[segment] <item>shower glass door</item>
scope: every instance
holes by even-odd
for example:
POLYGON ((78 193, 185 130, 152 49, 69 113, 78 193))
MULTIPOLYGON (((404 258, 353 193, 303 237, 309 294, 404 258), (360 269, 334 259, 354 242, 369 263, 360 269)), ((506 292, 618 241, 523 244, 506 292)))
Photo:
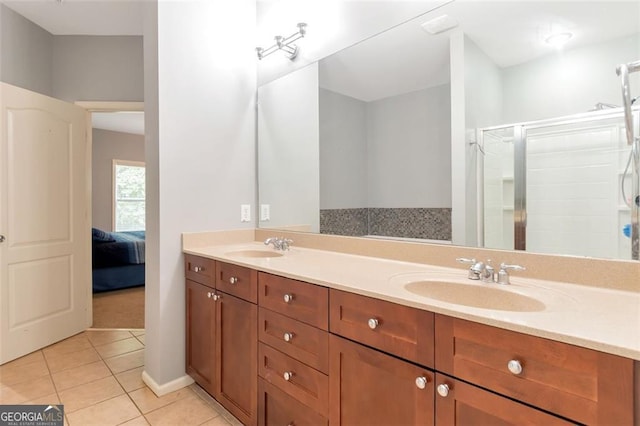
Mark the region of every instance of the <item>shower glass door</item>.
MULTIPOLYGON (((490 248, 519 249, 540 253, 561 254, 626 259, 631 259, 631 240, 625 233, 625 226, 630 223, 630 210, 622 196, 621 186, 630 148, 626 143, 622 115, 617 113, 595 113, 566 118, 481 130, 484 153, 483 181, 484 201, 483 210, 484 246, 490 248)), ((627 198, 631 191, 630 169, 626 178, 627 198)))

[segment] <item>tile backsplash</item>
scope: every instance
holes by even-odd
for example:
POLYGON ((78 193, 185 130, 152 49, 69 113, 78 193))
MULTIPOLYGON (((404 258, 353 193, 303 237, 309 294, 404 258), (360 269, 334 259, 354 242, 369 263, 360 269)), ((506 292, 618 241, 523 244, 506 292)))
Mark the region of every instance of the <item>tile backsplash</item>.
POLYGON ((451 241, 451 208, 356 208, 354 209, 320 209, 320 233, 337 235, 356 236, 372 235, 451 241))

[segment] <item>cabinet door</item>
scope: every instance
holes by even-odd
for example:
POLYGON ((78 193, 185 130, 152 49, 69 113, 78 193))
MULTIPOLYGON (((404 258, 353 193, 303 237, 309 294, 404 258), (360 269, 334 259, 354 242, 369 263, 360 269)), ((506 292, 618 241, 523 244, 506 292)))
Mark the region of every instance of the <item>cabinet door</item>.
POLYGON ((218 300, 216 304, 216 371, 217 377, 215 398, 245 425, 256 425, 257 416, 257 313, 257 306, 246 301, 224 293, 218 293, 218 300))
POLYGON ((288 395, 284 392, 263 379, 259 379, 259 417, 258 424, 261 426, 284 426, 288 425, 303 426, 325 426, 329 423, 326 418, 288 395))
POLYGON ((190 280, 186 280, 186 371, 193 379, 209 393, 213 395, 215 391, 215 348, 215 313, 216 305, 214 301, 214 290, 190 280))
POLYGON ((562 419, 517 402, 438 373, 436 377, 436 387, 438 395, 436 397, 436 423, 440 425, 476 425, 480 426, 491 425, 500 425, 529 426, 543 425, 547 426, 572 424, 562 419))
POLYGON ((330 339, 330 424, 338 425, 434 425, 434 378, 433 373, 425 369, 331 334, 330 339))

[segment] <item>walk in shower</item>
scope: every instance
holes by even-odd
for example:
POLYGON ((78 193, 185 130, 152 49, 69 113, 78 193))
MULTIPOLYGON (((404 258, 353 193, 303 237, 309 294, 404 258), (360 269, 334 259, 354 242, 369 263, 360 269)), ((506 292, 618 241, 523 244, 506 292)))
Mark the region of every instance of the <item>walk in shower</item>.
MULTIPOLYGON (((486 248, 526 250, 540 253, 563 254, 624 259, 632 259, 632 214, 638 214, 632 207, 637 201, 632 180, 639 178, 630 159, 631 146, 627 142, 623 107, 546 120, 478 129, 478 143, 485 155, 479 155, 480 215, 478 237, 486 248)), ((637 128, 640 110, 633 109, 634 124, 637 128)))

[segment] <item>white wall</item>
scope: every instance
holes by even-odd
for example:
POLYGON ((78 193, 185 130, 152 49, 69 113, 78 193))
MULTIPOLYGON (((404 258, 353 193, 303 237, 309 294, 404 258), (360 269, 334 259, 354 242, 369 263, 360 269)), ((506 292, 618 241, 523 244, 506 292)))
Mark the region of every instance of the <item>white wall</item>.
POLYGON ((382 208, 397 208, 426 207, 439 208, 451 206, 450 112, 450 85, 444 85, 367 103, 367 127, 368 197, 369 207, 382 208))
POLYGON ((107 231, 112 231, 113 219, 113 159, 145 162, 144 147, 144 136, 99 129, 93 129, 92 146, 92 226, 107 231))
POLYGON ((52 92, 54 97, 64 100, 73 101, 79 100, 102 101, 143 101, 144 97, 143 46, 142 36, 77 36, 53 36, 52 92))
POLYGON ((53 38, 51 34, 0 3, 0 80, 7 83, 50 96, 52 95, 52 54, 53 38))
MULTIPOLYGON (((512 123, 556 117, 589 111, 598 102, 621 105, 621 95, 620 80, 615 71, 617 64, 632 62, 640 59, 640 34, 612 40, 594 45, 574 49, 548 56, 520 65, 503 69, 504 95, 504 108, 503 123, 512 123)), ((640 87, 640 73, 630 74, 630 87, 640 87)))
POLYGON ((503 115, 503 85, 501 71, 486 54, 469 38, 465 37, 464 41, 465 97, 465 126, 466 130, 465 159, 466 164, 465 171, 465 211, 465 244, 473 246, 478 245, 478 199, 480 192, 478 185, 478 156, 481 155, 477 146, 469 143, 476 142, 475 129, 501 124, 503 115))
POLYGON ((144 50, 145 72, 145 152, 147 171, 147 201, 146 326, 145 379, 157 392, 165 393, 191 382, 185 374, 185 320, 184 261, 181 250, 181 233, 236 228, 253 228, 255 223, 239 223, 240 204, 254 204, 256 190, 255 161, 255 96, 256 86, 254 42, 255 20, 255 0, 227 0, 225 1, 151 2, 146 5, 144 50))
POLYGON ((260 203, 270 205, 271 221, 259 223, 265 227, 278 227, 296 225, 309 225, 312 232, 319 232, 319 173, 319 110, 318 67, 315 63, 260 87, 258 94, 259 103, 258 116, 258 132, 260 136, 259 165, 260 203))
POLYGON ((320 209, 329 209, 360 208, 368 207, 367 194, 367 139, 366 102, 324 89, 320 88, 319 106, 320 158, 320 209))

